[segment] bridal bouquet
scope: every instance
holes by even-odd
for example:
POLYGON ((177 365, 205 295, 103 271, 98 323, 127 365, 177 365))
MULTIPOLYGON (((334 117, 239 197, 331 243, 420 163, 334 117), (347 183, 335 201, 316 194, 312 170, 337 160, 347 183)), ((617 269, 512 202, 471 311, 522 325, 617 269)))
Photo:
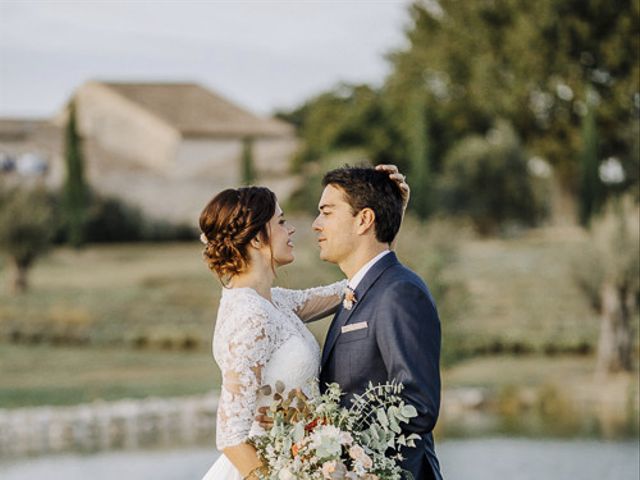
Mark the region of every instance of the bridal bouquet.
MULTIPOLYGON (((291 480, 295 479, 322 480, 401 480, 403 472, 396 462, 402 459, 399 450, 401 446, 414 447, 417 434, 405 435, 401 433, 401 425, 417 415, 416 409, 403 401, 400 395, 403 388, 402 384, 394 382, 374 386, 371 382, 363 395, 355 395, 351 408, 340 407, 339 400, 342 393, 338 384, 331 384, 323 395, 318 395, 308 398, 299 391, 293 391, 284 397, 284 386, 279 381, 275 388, 274 401, 269 410, 275 421, 269 433, 251 439, 269 472, 263 478, 267 480, 291 480)), ((271 387, 266 385, 266 394, 271 395, 271 387)))

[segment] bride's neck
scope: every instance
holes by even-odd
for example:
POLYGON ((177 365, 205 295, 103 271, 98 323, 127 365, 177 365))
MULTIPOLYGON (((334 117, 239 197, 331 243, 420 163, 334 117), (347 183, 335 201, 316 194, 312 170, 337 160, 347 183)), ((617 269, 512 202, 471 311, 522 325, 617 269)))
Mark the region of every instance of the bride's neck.
POLYGON ((247 269, 243 272, 234 276, 229 283, 229 288, 251 288, 259 294, 270 301, 271 301, 271 289, 275 276, 270 264, 266 265, 261 262, 252 262, 247 269))

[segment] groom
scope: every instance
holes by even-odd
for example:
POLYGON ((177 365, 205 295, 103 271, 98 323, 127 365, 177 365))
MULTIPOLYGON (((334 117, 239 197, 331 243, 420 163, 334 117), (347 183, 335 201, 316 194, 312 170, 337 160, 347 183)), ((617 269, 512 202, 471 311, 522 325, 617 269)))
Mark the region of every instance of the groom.
POLYGON ((328 172, 323 179, 324 190, 319 203, 319 214, 313 224, 323 260, 337 264, 349 280, 350 289, 333 320, 324 345, 320 381, 322 388, 335 381, 346 394, 342 405, 349 406, 353 395, 362 393, 370 381, 376 384, 396 380, 404 385, 403 398, 417 409, 418 414, 405 429, 405 433, 417 433, 421 437, 414 448, 405 448, 402 452, 405 459, 400 466, 412 473, 415 480, 442 480, 432 434, 439 413, 440 397, 439 355, 440 351, 440 323, 434 302, 424 282, 413 272, 402 265, 390 249, 401 224, 403 212, 402 192, 385 171, 368 168, 345 167, 328 172))

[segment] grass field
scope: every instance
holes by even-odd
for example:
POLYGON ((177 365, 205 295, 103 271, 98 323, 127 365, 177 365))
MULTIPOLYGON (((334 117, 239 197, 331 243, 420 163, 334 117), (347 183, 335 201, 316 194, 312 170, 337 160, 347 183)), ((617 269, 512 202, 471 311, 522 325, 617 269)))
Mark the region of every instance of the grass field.
MULTIPOLYGON (((35 266, 31 276, 31 290, 20 298, 9 295, 4 287, 0 296, 0 407, 45 404, 70 404, 94 399, 188 394, 207 391, 219 383, 219 375, 211 357, 210 345, 221 286, 203 264, 200 243, 146 244, 94 246, 78 252, 59 248, 35 266)), ((464 286, 459 297, 435 300, 464 305, 454 318, 442 317, 444 336, 485 352, 486 357, 462 362, 445 373, 446 386, 484 384, 495 387, 505 383, 559 381, 569 374, 590 380, 593 366, 593 351, 598 331, 598 321, 572 282, 568 258, 583 245, 584 239, 578 230, 536 230, 514 239, 482 239, 409 221, 404 225, 398 250, 400 258, 433 285, 443 279, 430 278, 430 261, 438 252, 434 236, 445 236, 445 242, 460 245, 456 261, 447 265, 441 276, 464 286), (563 361, 538 355, 550 345, 579 345, 583 343, 592 348, 582 356, 563 361), (527 346, 533 355, 521 357, 487 356, 515 343, 527 346)), ((279 271, 278 284, 299 289, 342 278, 337 267, 319 261, 310 228, 311 218, 293 218, 296 227, 296 263, 279 271)), ((330 320, 326 319, 311 326, 321 340, 330 320)), ((0 270, 0 282, 8 282, 7 268, 0 270)))

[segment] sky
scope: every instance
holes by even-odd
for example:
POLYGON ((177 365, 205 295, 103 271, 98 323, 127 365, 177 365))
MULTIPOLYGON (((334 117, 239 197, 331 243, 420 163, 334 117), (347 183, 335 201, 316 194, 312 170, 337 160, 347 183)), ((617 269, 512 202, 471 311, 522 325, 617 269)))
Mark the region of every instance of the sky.
POLYGON ((384 55, 405 46, 404 30, 409 26, 408 0, 251 0, 224 1, 220 0, 112 0, 106 1, 84 0, 0 0, 0 117, 47 117, 56 113, 79 85, 90 79, 118 81, 194 81, 259 114, 267 115, 277 110, 296 107, 309 98, 342 82, 380 84, 390 69, 384 55))

